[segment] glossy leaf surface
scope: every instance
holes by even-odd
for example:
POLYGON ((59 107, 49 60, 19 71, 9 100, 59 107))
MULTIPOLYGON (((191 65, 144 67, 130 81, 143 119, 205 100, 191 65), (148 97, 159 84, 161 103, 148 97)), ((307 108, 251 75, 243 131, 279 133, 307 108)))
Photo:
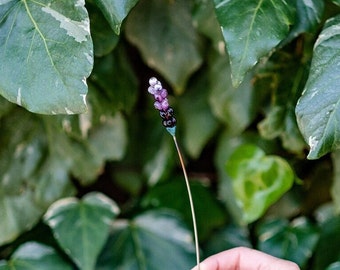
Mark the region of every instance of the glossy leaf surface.
POLYGON ((340 140, 340 106, 339 102, 340 98, 340 93, 338 85, 338 80, 340 72, 340 65, 338 64, 340 60, 340 15, 327 21, 314 46, 313 57, 309 77, 302 95, 296 107, 297 120, 301 131, 310 148, 308 159, 316 159, 335 149, 339 148, 340 140))
POLYGON ((246 0, 241 2, 237 0, 231 0, 225 1, 219 0, 215 0, 215 7, 218 20, 222 28, 224 38, 228 52, 230 56, 231 69, 233 85, 236 87, 240 85, 247 71, 253 67, 258 62, 260 58, 269 54, 287 35, 289 31, 289 26, 294 22, 294 10, 283 0, 274 1, 268 0, 246 0))
POLYGON ((165 270, 182 269, 191 269, 195 264, 195 255, 193 242, 191 234, 183 225, 176 216, 158 211, 143 213, 130 221, 117 221, 114 225, 111 235, 105 248, 105 252, 101 254, 99 261, 96 267, 97 270, 121 269, 128 270, 156 270, 161 269, 165 270))
POLYGON ((117 205, 107 197, 99 193, 88 193, 83 199, 79 201, 75 198, 66 198, 58 201, 53 204, 44 216, 44 220, 52 230, 56 239, 62 248, 81 269, 86 270, 94 269, 97 257, 104 245, 109 234, 109 227, 114 218, 119 212, 117 205))
POLYGON ((287 220, 279 219, 266 221, 258 227, 258 235, 259 239, 258 248, 262 251, 277 257, 282 258, 296 262, 300 267, 304 267, 314 250, 320 235, 316 227, 304 218, 295 219, 290 225, 287 220))
POLYGON ((23 1, 13 0, 0 2, 0 84, 0 94, 9 100, 34 112, 46 114, 72 114, 86 111, 86 100, 87 88, 86 79, 90 74, 93 64, 93 57, 92 42, 90 34, 88 13, 84 6, 85 2, 76 0, 50 3, 45 0, 40 3, 33 1, 23 1))

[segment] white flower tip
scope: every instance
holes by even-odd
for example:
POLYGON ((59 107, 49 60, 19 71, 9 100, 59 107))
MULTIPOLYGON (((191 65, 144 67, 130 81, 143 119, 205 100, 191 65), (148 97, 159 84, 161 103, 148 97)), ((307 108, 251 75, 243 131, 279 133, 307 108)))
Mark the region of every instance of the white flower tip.
POLYGON ((154 86, 158 83, 160 82, 156 79, 158 78, 152 77, 149 79, 149 82, 150 86, 154 86))

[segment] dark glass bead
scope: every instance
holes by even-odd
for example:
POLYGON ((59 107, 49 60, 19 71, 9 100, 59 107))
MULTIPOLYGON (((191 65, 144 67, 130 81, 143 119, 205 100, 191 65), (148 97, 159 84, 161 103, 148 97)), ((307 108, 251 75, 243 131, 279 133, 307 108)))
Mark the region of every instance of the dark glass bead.
POLYGON ((166 119, 166 115, 168 114, 164 111, 159 111, 160 116, 162 119, 166 119))

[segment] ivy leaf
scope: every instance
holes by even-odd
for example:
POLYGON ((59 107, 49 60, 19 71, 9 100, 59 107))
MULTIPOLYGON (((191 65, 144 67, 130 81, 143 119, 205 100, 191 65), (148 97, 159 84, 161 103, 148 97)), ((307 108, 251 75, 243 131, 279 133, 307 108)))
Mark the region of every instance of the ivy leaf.
POLYGON ((71 265, 67 263, 58 255, 56 251, 49 247, 39 243, 33 242, 27 242, 19 247, 13 254, 9 261, 0 261, 0 270, 21 270, 38 269, 61 270, 59 269, 70 270, 74 268, 71 265))
POLYGON ((317 228, 309 222, 303 217, 293 220, 291 224, 287 220, 281 219, 269 220, 262 223, 258 226, 257 231, 259 241, 258 245, 258 249, 274 256, 296 262, 301 268, 305 265, 313 253, 319 238, 319 234, 317 228))
POLYGON ((85 0, 78 1, 74 0, 49 3, 45 0, 41 2, 12 0, 0 3, 0 63, 0 94, 10 101, 24 107, 33 112, 47 114, 67 114, 80 113, 86 110, 86 100, 87 88, 86 79, 90 74, 93 64, 92 40, 90 35, 88 14, 84 6, 85 0))
POLYGON ((299 100, 296 107, 296 114, 299 127, 304 138, 310 147, 308 159, 316 159, 335 149, 339 148, 340 140, 340 127, 339 123, 340 119, 340 101, 339 81, 340 67, 338 63, 340 62, 340 16, 337 16, 327 21, 314 46, 314 52, 309 77, 302 95, 299 100))
POLYGON ((244 144, 237 148, 231 156, 226 165, 226 170, 232 181, 233 190, 238 204, 243 211, 243 220, 245 223, 249 223, 259 218, 265 211, 265 210, 281 197, 292 185, 294 180, 294 174, 288 163, 283 159, 277 156, 266 156, 263 150, 254 145, 244 144))
POLYGON ((120 35, 120 31, 121 25, 124 19, 128 14, 130 10, 134 7, 138 0, 122 0, 118 1, 106 0, 94 0, 95 4, 96 3, 103 13, 106 19, 109 23, 112 29, 115 33, 116 35, 120 35))
POLYGON ((159 72, 171 83, 177 93, 182 93, 189 76, 199 67, 202 61, 200 50, 200 42, 197 34, 192 24, 191 18, 190 1, 184 0, 177 1, 159 0, 141 0, 127 18, 126 31, 127 38, 139 49, 146 63, 159 72))
POLYGON ((289 31, 289 26, 293 23, 294 15, 294 10, 283 0, 274 1, 268 0, 243 0, 245 1, 231 0, 226 1, 218 0, 214 0, 217 18, 222 28, 223 34, 230 57, 232 80, 234 87, 238 87, 242 81, 247 71, 255 65, 261 57, 268 55, 287 35, 289 31))
POLYGON ((182 269, 191 269, 195 264, 195 254, 193 242, 190 232, 185 228, 177 217, 169 213, 157 211, 150 211, 140 215, 130 221, 119 220, 114 224, 112 233, 98 261, 96 268, 98 270, 120 269, 129 270, 141 269, 156 270, 161 269, 165 270, 182 269))
POLYGON ((58 201, 51 205, 44 217, 44 220, 52 230, 56 239, 62 248, 79 267, 84 270, 89 270, 94 269, 97 257, 105 243, 109 234, 109 230, 110 224, 114 217, 118 215, 119 210, 116 204, 107 197, 100 193, 93 192, 88 194, 79 201, 75 198, 66 198, 58 201))

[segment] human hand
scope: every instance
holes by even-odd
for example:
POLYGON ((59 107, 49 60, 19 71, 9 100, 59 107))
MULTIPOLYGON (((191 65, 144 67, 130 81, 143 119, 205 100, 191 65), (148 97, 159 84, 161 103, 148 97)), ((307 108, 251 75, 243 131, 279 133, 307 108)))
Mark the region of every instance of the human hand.
MULTIPOLYGON (((241 269, 244 270, 299 270, 299 267, 295 263, 285 260, 277 258, 259 251, 248 248, 242 247, 238 247, 213 255, 205 260, 200 264, 200 270, 237 270, 241 269)), ((191 270, 198 270, 197 266, 191 270)))

